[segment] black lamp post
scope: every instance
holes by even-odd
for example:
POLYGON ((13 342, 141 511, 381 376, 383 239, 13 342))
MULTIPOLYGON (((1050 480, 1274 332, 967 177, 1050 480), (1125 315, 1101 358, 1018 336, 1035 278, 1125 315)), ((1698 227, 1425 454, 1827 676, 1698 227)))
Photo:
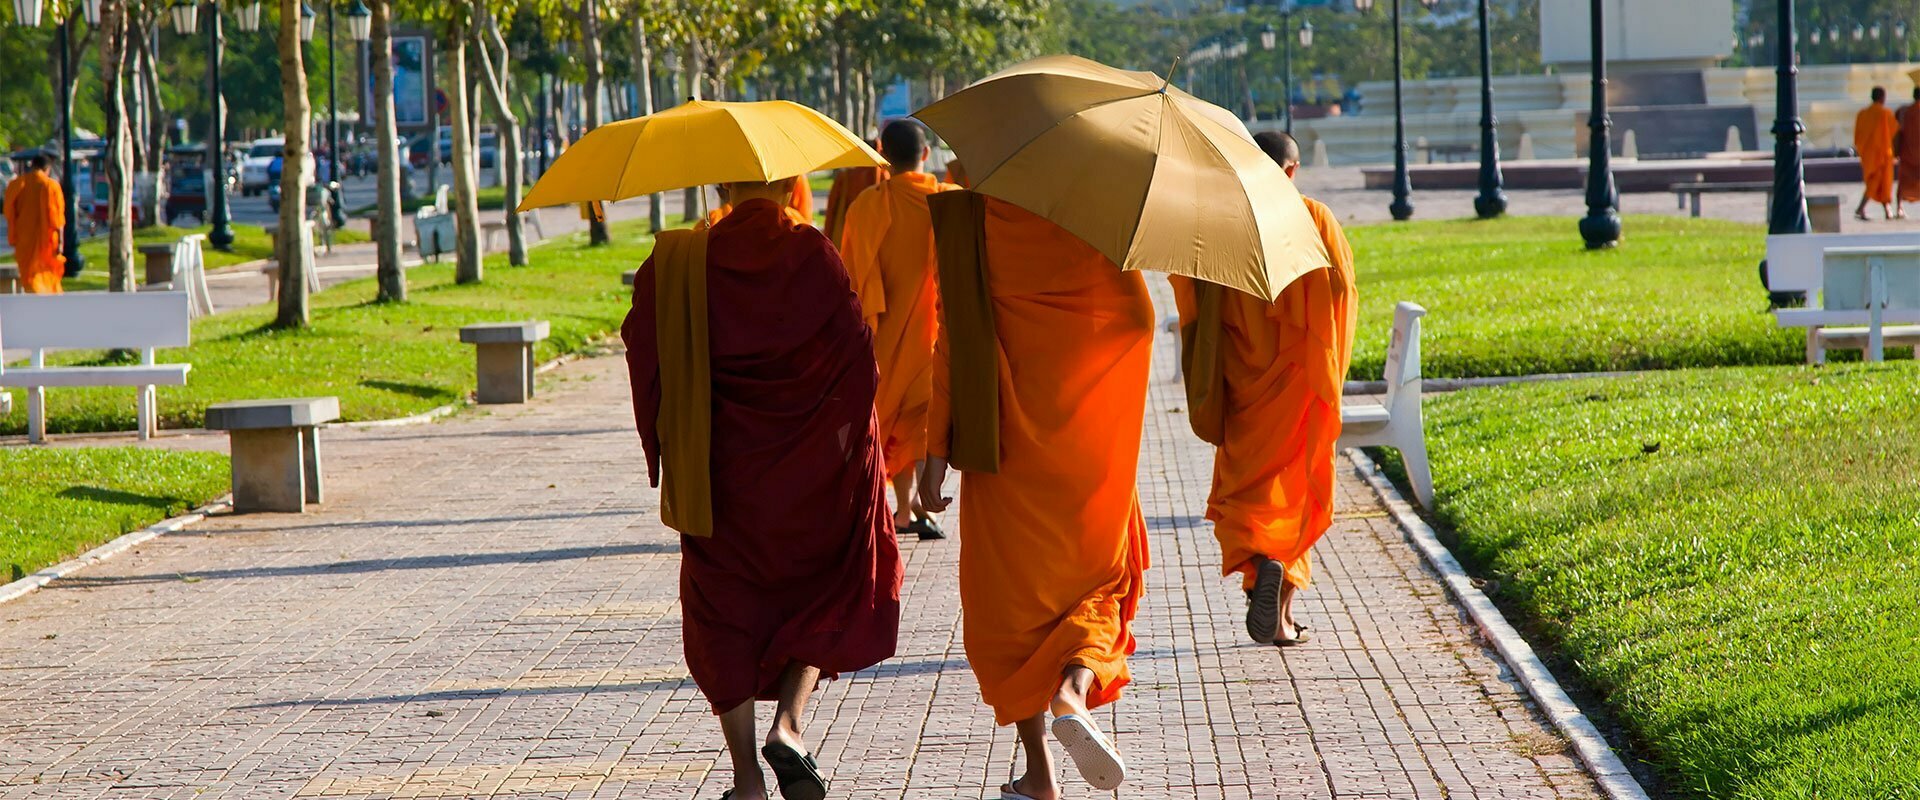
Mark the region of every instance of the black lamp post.
MULTIPOLYGON (((1401 21, 1401 0, 1392 0, 1391 21, 1393 33, 1393 50, 1395 133, 1394 149, 1395 171, 1393 186, 1393 199, 1388 209, 1394 220, 1403 221, 1410 219, 1414 210, 1411 200, 1411 183, 1407 162, 1408 147, 1405 133, 1403 99, 1403 83, 1401 21)), ((1373 0, 1353 0, 1356 11, 1367 12, 1374 6, 1373 0)), ((1432 9, 1437 0, 1418 0, 1423 8, 1432 9)))
MULTIPOLYGON (((224 141, 226 109, 221 83, 224 37, 223 22, 217 0, 208 0, 207 65, 210 94, 210 115, 206 144, 209 160, 206 190, 209 194, 209 242, 217 251, 230 252, 235 238, 227 190, 224 141)), ((170 9, 176 33, 184 37, 197 33, 197 0, 178 0, 170 9)), ((260 5, 256 2, 239 8, 236 15, 241 31, 252 33, 258 30, 260 5)))
POLYGON ((1610 167, 1610 119, 1607 112, 1605 61, 1602 0, 1590 0, 1592 84, 1592 107, 1590 115, 1589 169, 1586 198, 1588 213, 1578 224, 1587 249, 1604 249, 1617 245, 1622 233, 1621 221, 1617 212, 1617 191, 1610 167))
POLYGON ((1491 82, 1491 54, 1488 9, 1488 0, 1479 0, 1478 6, 1481 84, 1481 158, 1479 172, 1479 193, 1474 202, 1477 216, 1482 219, 1491 219, 1501 216, 1507 208, 1507 199, 1503 190, 1503 180, 1500 168, 1491 82))
MULTIPOLYGON (((1800 139, 1805 129, 1798 112, 1795 47, 1794 0, 1778 0, 1778 32, 1776 36, 1776 121, 1771 129, 1776 139, 1772 199, 1772 205, 1769 211, 1769 234, 1806 234, 1810 229, 1805 199, 1804 174, 1800 139)), ((1797 292, 1770 292, 1770 299, 1775 306, 1796 304, 1804 301, 1804 295, 1797 292)), ((1766 266, 1764 260, 1761 265, 1762 283, 1766 284, 1766 266)))
MULTIPOLYGON (((65 273, 69 278, 84 269, 85 261, 79 250, 78 233, 79 204, 73 177, 72 150, 73 133, 71 91, 72 29, 75 18, 70 14, 59 23, 60 63, 61 152, 60 183, 64 197, 66 224, 62 232, 62 248, 66 262, 65 273)), ((14 0, 15 24, 24 27, 37 27, 41 22, 42 8, 41 0, 14 0)), ((98 25, 101 0, 83 0, 79 5, 88 25, 98 25)))

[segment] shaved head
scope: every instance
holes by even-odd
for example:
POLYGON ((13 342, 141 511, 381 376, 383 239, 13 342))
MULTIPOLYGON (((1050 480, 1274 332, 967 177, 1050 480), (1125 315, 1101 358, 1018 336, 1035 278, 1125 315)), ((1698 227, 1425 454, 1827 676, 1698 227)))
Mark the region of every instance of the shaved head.
POLYGON ((1283 168, 1298 166, 1301 160, 1301 152, 1298 142, 1289 134, 1276 131, 1264 131, 1254 136, 1254 142, 1273 160, 1283 168))
POLYGON ((889 123, 881 130, 879 141, 879 151, 888 161, 895 172, 905 172, 918 171, 924 162, 928 149, 928 139, 925 129, 916 121, 909 119, 900 119, 889 123))

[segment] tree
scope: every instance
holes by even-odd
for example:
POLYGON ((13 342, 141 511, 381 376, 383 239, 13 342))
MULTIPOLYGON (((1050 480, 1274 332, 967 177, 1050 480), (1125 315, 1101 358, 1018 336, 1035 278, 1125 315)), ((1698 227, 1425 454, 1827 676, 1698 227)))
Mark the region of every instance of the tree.
POLYGON ((498 159, 503 173, 505 219, 509 251, 509 264, 524 267, 528 262, 522 221, 517 208, 521 200, 523 172, 522 161, 524 150, 519 119, 512 110, 510 79, 512 65, 507 43, 501 29, 499 16, 483 3, 475 6, 479 19, 473 30, 473 40, 481 70, 481 83, 498 123, 500 142, 498 159))
MULTIPOLYGON (((125 85, 129 0, 105 0, 100 8, 99 29, 99 53, 107 128, 104 135, 108 144, 103 165, 109 187, 107 248, 110 291, 134 292, 132 224, 131 220, 131 174, 132 146, 125 96, 125 85)), ((76 191, 90 191, 90 187, 76 187, 76 191)))
MULTIPOLYGON (((599 5, 597 0, 584 0, 580 5, 582 57, 586 71, 585 98, 586 113, 583 134, 605 123, 603 96, 604 82, 604 67, 600 37, 599 5)), ((608 244, 610 237, 604 217, 596 216, 589 219, 589 244, 595 246, 608 244)))
POLYGON ((369 43, 374 83, 373 95, 378 165, 377 181, 377 207, 374 233, 376 242, 377 300, 381 302, 404 302, 407 298, 407 285, 401 258, 400 227, 402 213, 401 180, 402 161, 399 151, 393 88, 394 76, 391 41, 393 6, 391 0, 369 0, 371 29, 369 43))
POLYGON ((445 89, 448 97, 448 113, 452 151, 451 166, 454 177, 454 212, 456 216, 456 283, 477 283, 483 280, 479 235, 476 163, 469 92, 470 88, 465 56, 468 29, 472 22, 469 11, 453 10, 448 16, 442 53, 449 74, 445 89))
POLYGON ((309 138, 311 129, 311 109, 300 29, 303 0, 279 0, 278 42, 281 94, 284 113, 284 141, 281 183, 282 194, 276 255, 281 267, 278 309, 274 328, 304 328, 311 324, 307 277, 311 268, 312 244, 306 223, 306 187, 311 183, 309 138))
MULTIPOLYGON (((649 22, 646 11, 649 5, 645 0, 637 0, 632 10, 634 37, 633 50, 631 56, 634 62, 633 74, 639 88, 641 106, 640 114, 644 116, 655 114, 652 65, 652 43, 648 33, 649 22)), ((655 193, 649 196, 649 228, 651 233, 657 234, 665 228, 663 194, 655 193)))

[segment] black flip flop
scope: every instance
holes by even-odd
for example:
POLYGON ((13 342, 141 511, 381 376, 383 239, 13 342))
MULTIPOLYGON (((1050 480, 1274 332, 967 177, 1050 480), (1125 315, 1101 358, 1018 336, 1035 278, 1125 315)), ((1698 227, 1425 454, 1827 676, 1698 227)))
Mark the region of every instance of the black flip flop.
POLYGON ((1246 629, 1249 636, 1256 643, 1274 641, 1280 626, 1279 597, 1285 581, 1285 566, 1278 561, 1267 559, 1259 563, 1254 587, 1248 592, 1249 603, 1246 616, 1246 629))
POLYGON ((946 539, 946 535, 939 525, 930 518, 915 518, 904 530, 916 533, 921 541, 946 539))
POLYGON ((828 784, 820 774, 817 762, 811 755, 803 755, 794 748, 783 743, 774 743, 762 747, 762 755, 774 771, 781 796, 787 800, 825 800, 828 784))

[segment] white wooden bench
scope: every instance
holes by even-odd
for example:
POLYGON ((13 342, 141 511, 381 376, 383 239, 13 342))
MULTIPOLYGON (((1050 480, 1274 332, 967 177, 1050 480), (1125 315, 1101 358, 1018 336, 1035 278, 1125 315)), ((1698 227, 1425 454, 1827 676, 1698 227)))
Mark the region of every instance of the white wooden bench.
POLYGON ((45 388, 54 387, 124 386, 137 388, 137 414, 140 439, 150 438, 157 425, 156 385, 185 385, 190 364, 156 364, 155 349, 190 345, 190 302, 185 292, 128 293, 85 292, 56 295, 0 295, 0 347, 31 351, 29 366, 17 368, 0 367, 0 385, 27 390, 29 441, 45 442, 45 388), (44 361, 48 350, 65 349, 101 350, 122 348, 142 351, 140 365, 87 366, 48 366, 44 361))
POLYGON ((1803 293, 1810 297, 1822 288, 1823 251, 1831 247, 1920 246, 1920 231, 1878 233, 1821 233, 1768 235, 1766 241, 1766 278, 1769 291, 1803 293))
POLYGON ((1403 301, 1396 306, 1390 344, 1384 368, 1386 388, 1384 404, 1342 404, 1342 432, 1337 445, 1338 449, 1362 447, 1391 447, 1399 450, 1410 483, 1421 506, 1433 509, 1433 486, 1424 437, 1421 402, 1422 382, 1420 363, 1420 320, 1427 312, 1421 305, 1403 301))
POLYGON ((1920 358, 1920 245, 1827 248, 1823 252, 1822 282, 1817 307, 1775 310, 1776 320, 1781 327, 1807 327, 1807 363, 1824 364, 1827 349, 1861 349, 1865 361, 1882 361, 1886 346, 1913 347, 1920 358))

